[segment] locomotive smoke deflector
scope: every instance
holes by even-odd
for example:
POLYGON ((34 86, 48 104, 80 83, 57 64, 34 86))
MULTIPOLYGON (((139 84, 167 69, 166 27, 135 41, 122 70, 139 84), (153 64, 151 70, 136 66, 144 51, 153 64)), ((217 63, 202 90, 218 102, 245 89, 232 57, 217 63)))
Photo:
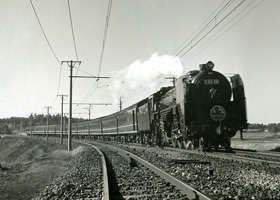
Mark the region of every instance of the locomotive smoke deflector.
POLYGON ((199 65, 200 69, 200 71, 212 71, 214 67, 214 63, 211 61, 209 61, 205 64, 201 64, 199 65))

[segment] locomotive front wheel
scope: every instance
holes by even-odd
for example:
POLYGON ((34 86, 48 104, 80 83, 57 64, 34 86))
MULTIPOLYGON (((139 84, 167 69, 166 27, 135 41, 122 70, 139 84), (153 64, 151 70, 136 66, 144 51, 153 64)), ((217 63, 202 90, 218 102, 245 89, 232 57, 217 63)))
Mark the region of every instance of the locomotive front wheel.
POLYGON ((183 143, 181 139, 178 139, 177 142, 178 149, 179 147, 181 149, 183 145, 182 143, 183 143))
POLYGON ((183 139, 183 142, 182 142, 185 149, 189 150, 193 150, 194 148, 194 147, 193 143, 189 140, 183 139))

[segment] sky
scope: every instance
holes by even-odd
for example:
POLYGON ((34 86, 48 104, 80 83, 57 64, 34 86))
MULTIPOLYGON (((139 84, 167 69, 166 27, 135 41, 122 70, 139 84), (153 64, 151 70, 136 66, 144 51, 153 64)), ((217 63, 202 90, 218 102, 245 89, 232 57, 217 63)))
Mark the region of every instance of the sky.
MULTIPOLYGON (((60 114, 61 104, 61 99, 58 94, 69 95, 69 66, 65 63, 61 66, 60 61, 80 60, 82 65, 75 64, 74 75, 85 76, 107 76, 111 79, 101 79, 94 85, 96 79, 78 78, 74 79, 73 94, 73 102, 78 104, 73 105, 73 117, 88 118, 88 103, 107 103, 113 105, 95 105, 91 107, 91 118, 102 116, 119 110, 119 100, 121 96, 122 108, 127 107, 157 91, 163 86, 173 85, 167 77, 174 76, 178 77, 191 70, 198 69, 199 64, 212 60, 215 64, 215 70, 227 74, 240 74, 244 82, 247 105, 248 123, 280 123, 280 86, 279 82, 280 72, 279 68, 280 58, 280 0, 274 0, 158 0, 113 0, 111 10, 106 40, 103 39, 108 6, 109 1, 101 0, 69 0, 74 35, 78 58, 75 52, 67 0, 31 0, 44 31, 42 31, 29 0, 0 0, 0 72, 0 118, 17 117, 28 117, 31 113, 42 114, 47 114, 46 106, 51 106, 50 114, 60 114), (105 45, 100 74, 98 69, 103 41, 105 45), (218 12, 224 5, 228 6, 220 13, 218 12), (45 39, 44 32, 49 42, 51 49, 45 39), (180 52, 182 46, 186 48, 180 52)), ((65 104, 64 109, 67 114, 69 105, 65 104)), ((69 102, 69 98, 65 98, 64 102, 69 102)))

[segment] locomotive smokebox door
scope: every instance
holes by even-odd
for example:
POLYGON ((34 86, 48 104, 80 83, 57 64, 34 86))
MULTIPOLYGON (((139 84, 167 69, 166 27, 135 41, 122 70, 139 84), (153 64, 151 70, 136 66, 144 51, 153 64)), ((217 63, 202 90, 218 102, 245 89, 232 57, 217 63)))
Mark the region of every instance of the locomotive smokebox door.
POLYGON ((215 121, 219 121, 220 122, 225 119, 226 115, 226 109, 225 111, 224 107, 217 105, 211 108, 213 109, 210 110, 210 114, 211 118, 215 121))

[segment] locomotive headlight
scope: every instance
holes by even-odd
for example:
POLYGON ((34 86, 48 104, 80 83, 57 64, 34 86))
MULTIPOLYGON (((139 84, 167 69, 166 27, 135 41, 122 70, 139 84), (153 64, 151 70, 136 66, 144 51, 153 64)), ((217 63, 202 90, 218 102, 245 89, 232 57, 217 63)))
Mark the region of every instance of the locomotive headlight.
POLYGON ((207 70, 212 70, 214 67, 214 63, 212 61, 208 61, 206 65, 207 66, 207 70))

